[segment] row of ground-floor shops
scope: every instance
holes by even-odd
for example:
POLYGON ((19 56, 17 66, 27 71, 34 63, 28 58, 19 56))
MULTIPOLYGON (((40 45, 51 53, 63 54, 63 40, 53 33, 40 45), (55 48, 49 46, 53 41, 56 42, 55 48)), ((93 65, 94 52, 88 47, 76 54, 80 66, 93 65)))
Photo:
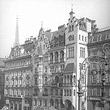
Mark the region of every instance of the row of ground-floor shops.
POLYGON ((106 100, 108 101, 104 100, 102 101, 96 98, 92 98, 94 99, 90 98, 92 99, 87 100, 87 110, 110 110, 110 100, 106 100))
POLYGON ((10 97, 6 98, 6 105, 8 108, 8 110, 32 110, 32 99, 30 98, 23 98, 19 97, 21 98, 16 97, 18 98, 14 97, 10 97))
POLYGON ((55 110, 53 109, 58 110, 75 110, 72 106, 72 105, 71 101, 68 100, 66 104, 63 104, 63 102, 62 98, 44 98, 46 99, 42 98, 36 98, 38 97, 34 98, 13 98, 11 97, 9 98, 10 97, 6 98, 6 104, 9 110, 52 110, 50 109, 55 110))

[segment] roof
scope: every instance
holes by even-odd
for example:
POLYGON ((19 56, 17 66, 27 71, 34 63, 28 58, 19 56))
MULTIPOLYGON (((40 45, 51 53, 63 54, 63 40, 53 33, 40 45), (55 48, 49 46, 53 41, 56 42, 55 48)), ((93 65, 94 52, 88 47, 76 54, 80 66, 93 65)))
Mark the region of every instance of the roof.
POLYGON ((4 58, 0 58, 0 67, 4 67, 4 61, 3 63, 4 58))
POLYGON ((74 70, 74 63, 71 63, 67 64, 66 68, 65 68, 64 72, 73 72, 74 70))
POLYGON ((107 31, 105 30, 110 30, 110 26, 106 27, 98 29, 98 32, 107 31))

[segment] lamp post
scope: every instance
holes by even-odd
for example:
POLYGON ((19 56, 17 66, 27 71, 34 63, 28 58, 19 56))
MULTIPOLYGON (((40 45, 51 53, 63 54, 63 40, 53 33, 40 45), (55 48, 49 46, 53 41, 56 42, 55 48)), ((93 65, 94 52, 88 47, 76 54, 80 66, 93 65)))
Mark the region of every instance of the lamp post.
POLYGON ((81 102, 81 98, 83 95, 83 93, 81 83, 81 79, 79 79, 78 82, 78 93, 77 91, 78 95, 78 110, 81 110, 81 106, 82 106, 81 102))
POLYGON ((24 97, 25 96, 21 95, 22 105, 22 110, 24 110, 24 97))

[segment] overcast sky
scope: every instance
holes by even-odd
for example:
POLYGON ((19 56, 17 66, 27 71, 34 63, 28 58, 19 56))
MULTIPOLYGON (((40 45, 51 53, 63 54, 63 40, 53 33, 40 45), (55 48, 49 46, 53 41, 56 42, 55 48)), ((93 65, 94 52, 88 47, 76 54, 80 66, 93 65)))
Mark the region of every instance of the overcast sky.
POLYGON ((31 36, 37 37, 38 35, 39 30, 41 26, 41 21, 43 21, 43 26, 45 30, 50 29, 53 31, 57 30, 58 26, 63 24, 67 24, 69 16, 69 13, 71 9, 71 4, 73 4, 73 11, 75 12, 75 16, 78 18, 85 17, 96 20, 96 24, 98 25, 98 28, 103 28, 109 26, 110 26, 110 0, 0 0, 0 57, 4 57, 9 55, 10 51, 13 46, 15 38, 15 37, 16 17, 18 13, 19 19, 19 36, 20 44, 23 44, 25 40, 31 36))

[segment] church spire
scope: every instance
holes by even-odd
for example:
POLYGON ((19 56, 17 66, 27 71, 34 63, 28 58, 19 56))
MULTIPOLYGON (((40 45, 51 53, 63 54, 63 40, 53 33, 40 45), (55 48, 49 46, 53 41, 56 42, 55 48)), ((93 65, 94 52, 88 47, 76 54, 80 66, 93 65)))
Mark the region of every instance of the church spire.
POLYGON ((19 44, 19 34, 18 21, 18 15, 16 18, 16 27, 15 38, 14 47, 18 46, 19 44))

